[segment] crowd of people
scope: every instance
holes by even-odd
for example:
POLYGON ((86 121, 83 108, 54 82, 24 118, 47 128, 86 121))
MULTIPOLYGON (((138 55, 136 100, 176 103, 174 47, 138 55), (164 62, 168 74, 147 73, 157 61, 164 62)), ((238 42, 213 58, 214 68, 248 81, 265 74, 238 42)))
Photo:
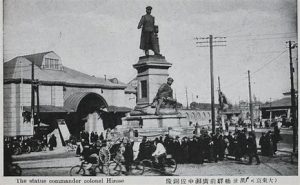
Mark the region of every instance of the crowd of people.
POLYGON ((200 129, 200 134, 195 134, 191 137, 186 136, 182 137, 177 136, 173 137, 167 134, 155 138, 143 136, 141 142, 136 142, 126 137, 116 142, 112 142, 113 135, 109 129, 105 134, 94 132, 89 133, 86 131, 82 131, 80 135, 80 145, 78 145, 77 154, 82 156, 87 161, 93 164, 99 163, 99 153, 101 148, 107 146, 108 143, 113 143, 110 149, 111 158, 120 161, 122 161, 126 168, 126 172, 130 172, 130 167, 134 160, 141 161, 145 159, 156 159, 158 164, 161 164, 162 160, 168 155, 172 156, 178 164, 188 163, 199 164, 222 161, 227 158, 242 162, 247 162, 247 164, 251 164, 254 157, 256 160, 256 164, 260 164, 258 153, 257 140, 261 150, 261 155, 266 156, 273 156, 277 150, 277 144, 281 139, 279 127, 275 126, 273 131, 268 131, 262 134, 260 138, 256 138, 258 137, 254 131, 249 131, 247 127, 242 128, 236 127, 234 131, 224 131, 220 128, 213 133, 204 128, 200 129))
MULTIPOLYGON (((162 143, 166 149, 166 153, 171 155, 175 159, 177 163, 189 163, 202 164, 205 162, 216 162, 224 160, 226 158, 232 158, 238 161, 245 157, 249 157, 248 163, 252 165, 252 158, 255 157, 258 165, 260 162, 257 152, 256 134, 252 131, 247 132, 247 127, 241 130, 237 129, 233 132, 224 133, 218 130, 215 134, 211 133, 209 135, 208 130, 202 129, 199 136, 194 135, 193 137, 181 137, 177 136, 174 138, 167 135, 159 137, 154 140, 156 142, 162 143)), ((275 154, 277 150, 277 144, 281 139, 278 127, 274 127, 274 132, 268 131, 267 133, 263 133, 259 140, 262 155, 271 156, 275 154)), ((144 137, 140 145, 138 159, 150 158, 152 153, 155 149, 153 144, 154 142, 144 137)))

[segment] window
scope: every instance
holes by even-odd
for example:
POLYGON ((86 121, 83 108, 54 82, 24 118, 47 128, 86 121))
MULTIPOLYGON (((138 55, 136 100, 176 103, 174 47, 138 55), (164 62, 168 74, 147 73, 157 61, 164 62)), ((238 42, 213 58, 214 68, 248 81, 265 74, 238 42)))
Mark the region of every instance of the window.
POLYGON ((61 69, 61 64, 60 66, 59 61, 58 59, 46 58, 45 59, 44 68, 51 69, 59 69, 57 70, 61 69))
POLYGON ((141 83, 141 98, 147 98, 147 81, 146 80, 142 80, 141 83))

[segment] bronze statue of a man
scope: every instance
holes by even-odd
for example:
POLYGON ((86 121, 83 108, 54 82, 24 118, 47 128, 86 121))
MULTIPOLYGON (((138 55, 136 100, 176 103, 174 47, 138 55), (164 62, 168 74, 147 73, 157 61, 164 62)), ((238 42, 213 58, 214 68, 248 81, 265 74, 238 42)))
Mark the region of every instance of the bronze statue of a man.
POLYGON ((149 54, 149 50, 151 50, 153 51, 155 55, 160 55, 158 39, 157 35, 158 31, 158 27, 154 25, 155 21, 155 18, 151 14, 152 7, 151 6, 147 6, 146 9, 146 15, 143 15, 138 25, 138 29, 142 28, 140 43, 140 49, 144 50, 145 51, 145 55, 148 56, 149 54))
POLYGON ((164 103, 170 105, 172 105, 172 107, 176 106, 177 101, 174 99, 173 98, 173 91, 171 87, 172 84, 174 80, 173 79, 169 77, 167 80, 167 83, 162 84, 158 90, 158 91, 153 101, 152 106, 155 106, 156 110, 155 109, 155 114, 158 115, 162 104, 164 103))

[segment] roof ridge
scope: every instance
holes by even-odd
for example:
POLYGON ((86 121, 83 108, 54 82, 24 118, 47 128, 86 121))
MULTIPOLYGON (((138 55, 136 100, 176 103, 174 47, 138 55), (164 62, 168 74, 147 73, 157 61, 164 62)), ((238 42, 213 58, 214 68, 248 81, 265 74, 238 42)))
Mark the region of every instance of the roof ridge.
POLYGON ((44 54, 44 55, 52 52, 56 53, 53 51, 47 51, 47 52, 33 53, 35 54, 22 55, 18 57, 27 57, 31 56, 44 54))

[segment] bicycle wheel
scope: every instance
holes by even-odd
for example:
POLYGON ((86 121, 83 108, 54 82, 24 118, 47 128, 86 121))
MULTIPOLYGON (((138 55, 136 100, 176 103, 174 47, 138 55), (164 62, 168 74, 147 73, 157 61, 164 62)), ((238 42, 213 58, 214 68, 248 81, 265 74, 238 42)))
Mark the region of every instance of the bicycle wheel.
POLYGON ((153 162, 152 161, 148 159, 145 159, 141 161, 144 167, 144 172, 142 173, 144 173, 148 171, 152 171, 153 169, 153 162))
POLYGON ((21 167, 16 164, 12 164, 10 171, 11 169, 11 176, 21 176, 22 172, 21 168, 19 168, 21 167))
POLYGON ((34 152, 38 152, 39 150, 39 146, 34 146, 33 149, 34 152))
POLYGON ((114 176, 118 176, 121 172, 122 169, 121 165, 113 161, 114 162, 109 163, 108 167, 109 175, 114 176))
POLYGON ((13 149, 13 155, 17 155, 21 154, 21 148, 19 147, 17 147, 13 149))
POLYGON ((175 172, 177 168, 177 164, 175 160, 173 159, 166 159, 164 163, 165 172, 169 173, 173 173, 175 172))
POLYGON ((109 150, 110 149, 108 149, 104 147, 102 147, 99 152, 99 156, 100 160, 103 164, 105 164, 109 162, 111 158, 111 154, 109 150))
POLYGON ((25 153, 30 153, 31 151, 31 150, 30 146, 26 146, 25 151, 25 153))
POLYGON ((143 162, 139 161, 135 162, 134 162, 131 167, 131 173, 134 175, 142 175, 144 172, 144 166, 143 162))
POLYGON ((71 168, 69 173, 71 177, 72 176, 81 176, 85 174, 85 170, 83 168, 82 169, 80 165, 76 165, 78 166, 75 166, 71 168))
POLYGON ((96 174, 102 173, 106 175, 109 175, 109 170, 108 165, 100 165, 96 167, 95 170, 96 174))
POLYGON ((108 164, 103 164, 102 166, 102 170, 103 174, 108 175, 109 175, 109 169, 108 164))
POLYGON ((42 149, 42 151, 47 151, 47 146, 43 146, 42 149))

